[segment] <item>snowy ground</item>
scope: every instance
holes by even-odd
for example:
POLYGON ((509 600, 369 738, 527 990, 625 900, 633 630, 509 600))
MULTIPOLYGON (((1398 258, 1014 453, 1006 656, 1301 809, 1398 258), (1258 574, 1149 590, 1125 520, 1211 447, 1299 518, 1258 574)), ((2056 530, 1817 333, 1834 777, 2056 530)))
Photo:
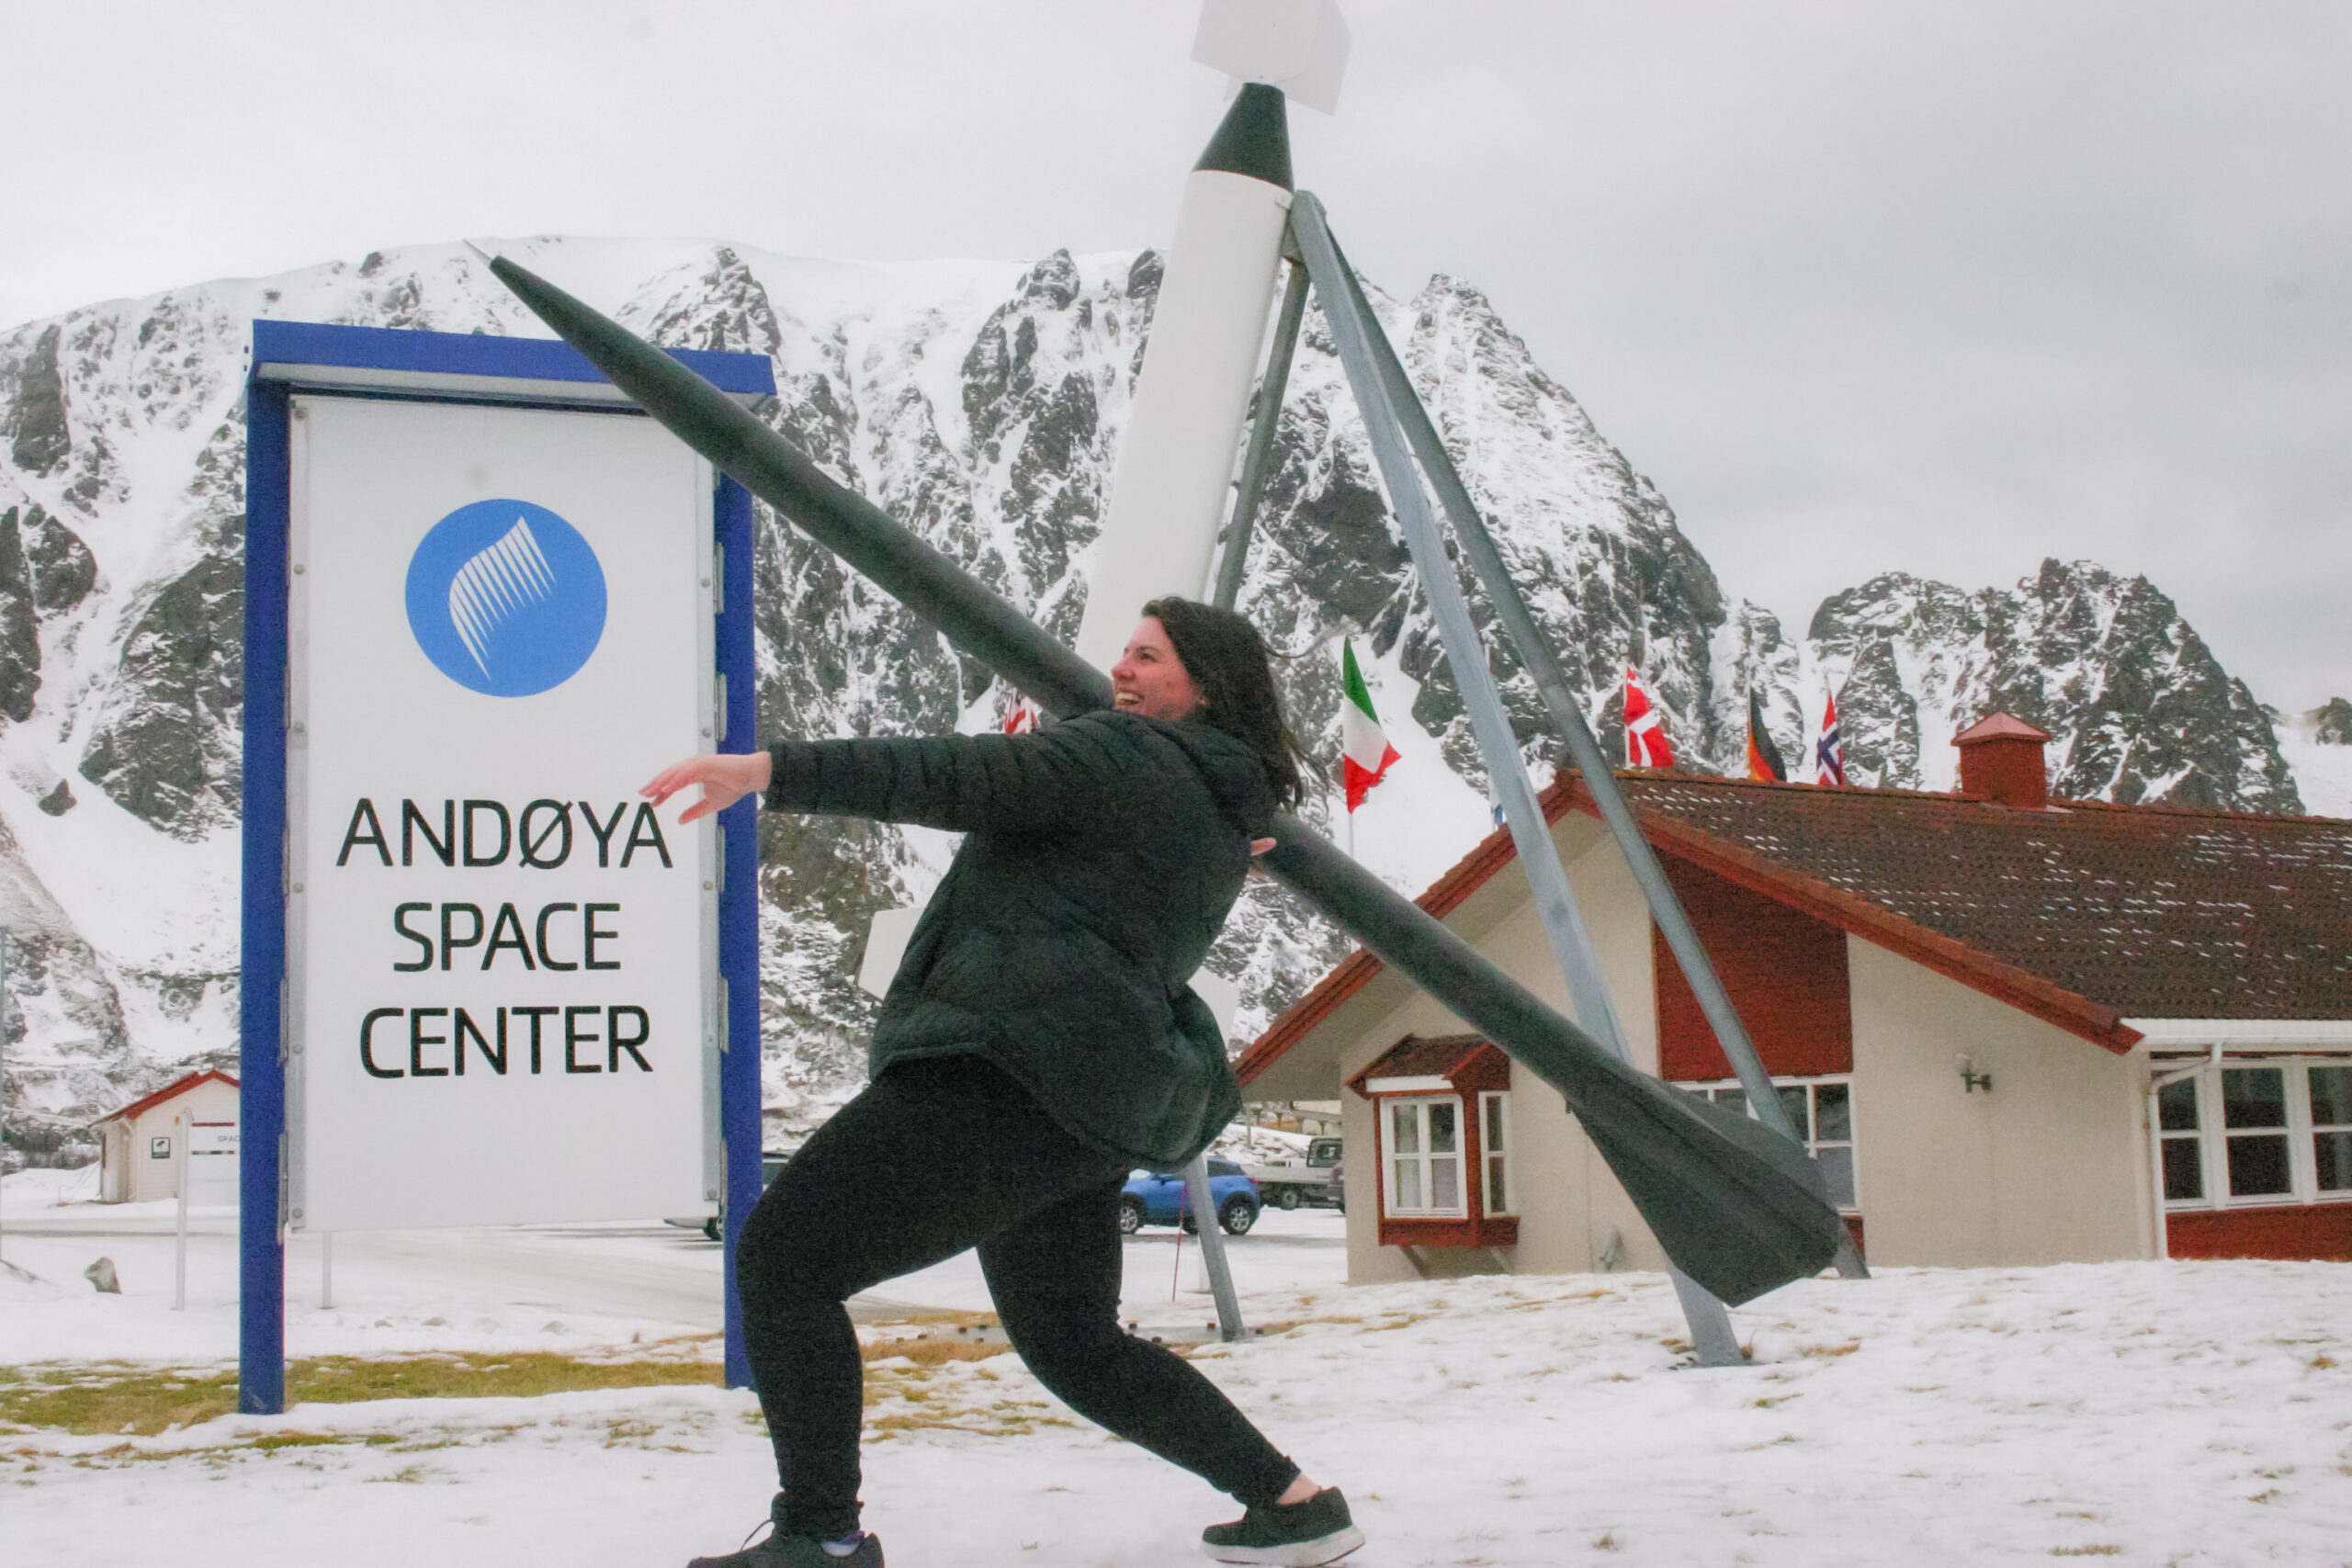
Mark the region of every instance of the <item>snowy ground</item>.
MULTIPOLYGON (((1353 1562, 1368 1568, 1426 1564, 1969 1564, 2081 1556, 2146 1564, 2352 1564, 2352 1269, 2328 1264, 2187 1263, 1883 1272, 1873 1283, 1803 1282, 1734 1313, 1759 1364, 1724 1371, 1684 1367, 1670 1293, 1655 1275, 1499 1279, 1347 1289, 1335 1214, 1277 1213, 1234 1248, 1250 1316, 1274 1333, 1194 1357, 1317 1476, 1347 1487, 1372 1542, 1353 1562)), ((674 1565, 695 1551, 729 1548, 762 1515, 770 1472, 749 1395, 700 1386, 497 1398, 301 1405, 277 1418, 225 1416, 153 1438, 0 1432, 0 1513, 10 1560, 229 1563, 674 1565)), ((867 1516, 899 1566, 1015 1562, 1113 1568, 1196 1561, 1195 1532, 1230 1509, 1198 1482, 1070 1419, 1008 1356, 938 1366, 874 1363, 867 1516)), ((339 1242, 334 1310, 316 1307, 316 1254, 298 1240, 290 1269, 288 1343, 295 1353, 503 1347, 630 1352, 706 1325, 715 1250, 689 1235, 647 1227, 571 1227, 339 1242)), ((6 1183, 5 1257, 51 1283, 0 1282, 0 1363, 111 1359, 198 1366, 226 1356, 226 1216, 209 1216, 185 1314, 170 1313, 170 1210, 41 1205, 55 1179, 29 1172, 6 1183), (101 1250, 123 1269, 126 1295, 97 1297, 77 1276, 101 1250)), ((1206 1318, 1190 1246, 1159 1230, 1129 1244, 1129 1314, 1165 1325, 1206 1318)), ((976 1270, 959 1260, 864 1303, 876 1334, 897 1314, 980 1305, 976 1270)))

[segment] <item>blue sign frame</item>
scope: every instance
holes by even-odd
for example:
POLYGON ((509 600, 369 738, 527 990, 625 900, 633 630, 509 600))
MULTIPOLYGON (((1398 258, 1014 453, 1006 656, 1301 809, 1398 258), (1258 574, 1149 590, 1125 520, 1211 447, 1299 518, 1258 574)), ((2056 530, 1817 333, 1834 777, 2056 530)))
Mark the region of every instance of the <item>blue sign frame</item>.
MULTIPOLYGON (((631 405, 577 352, 557 341, 256 320, 247 391, 241 1005, 240 1411, 273 1415, 286 1407, 284 1226, 287 1188, 287 850, 290 482, 289 408, 294 392, 569 409, 631 405)), ((762 1192, 756 803, 746 800, 719 815, 718 917, 720 1023, 719 1122, 724 1151, 724 1280, 726 1375, 730 1387, 751 1382, 735 1273, 740 1227, 762 1192)), ((714 627, 717 667, 725 706, 718 750, 746 753, 756 746, 752 497, 723 475, 715 488, 713 523, 723 592, 714 627)), ((775 395, 773 367, 763 355, 676 350, 672 355, 726 392, 745 398, 775 395)))

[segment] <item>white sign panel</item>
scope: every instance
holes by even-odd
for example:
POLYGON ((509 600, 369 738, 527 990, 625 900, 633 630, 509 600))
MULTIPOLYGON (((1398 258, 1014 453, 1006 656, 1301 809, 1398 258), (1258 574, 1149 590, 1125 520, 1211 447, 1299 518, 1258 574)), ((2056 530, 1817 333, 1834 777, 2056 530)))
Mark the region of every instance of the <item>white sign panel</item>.
POLYGON ((712 479, 709 468, 648 420, 605 414, 319 397, 295 399, 292 425, 288 907, 295 1228, 334 1230, 643 1217, 707 1212, 715 1180, 715 860, 710 828, 661 821, 636 792, 661 766, 714 745, 712 479))
POLYGON ((188 1203, 192 1206, 233 1206, 239 1202, 239 1131, 237 1122, 198 1123, 183 1128, 187 1142, 186 1180, 188 1203))

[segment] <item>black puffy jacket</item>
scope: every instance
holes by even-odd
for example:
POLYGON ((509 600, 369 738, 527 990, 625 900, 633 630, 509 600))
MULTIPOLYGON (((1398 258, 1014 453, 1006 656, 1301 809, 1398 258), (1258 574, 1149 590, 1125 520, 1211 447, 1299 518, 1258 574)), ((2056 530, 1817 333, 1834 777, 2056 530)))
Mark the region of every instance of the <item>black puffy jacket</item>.
POLYGON ((920 919, 873 1032, 872 1072, 912 1057, 978 1053, 1021 1081, 1058 1122, 1084 1142, 1131 1163, 1172 1169, 1200 1152, 1239 1107, 1216 1020, 1186 984, 1220 931, 1250 864, 1249 840, 1268 834, 1274 807, 1259 761, 1243 742, 1207 726, 1099 711, 1027 735, 784 742, 774 747, 769 808, 922 824, 969 835, 920 919))

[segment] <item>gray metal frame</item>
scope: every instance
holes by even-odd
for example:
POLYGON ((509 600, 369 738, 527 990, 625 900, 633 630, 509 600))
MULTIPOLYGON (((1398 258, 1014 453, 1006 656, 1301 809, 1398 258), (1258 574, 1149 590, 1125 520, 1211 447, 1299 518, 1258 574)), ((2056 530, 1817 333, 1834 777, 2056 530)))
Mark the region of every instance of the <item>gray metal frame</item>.
MULTIPOLYGON (((1227 609, 1237 602, 1310 284, 1323 309, 1473 728, 1579 1021, 1620 1060, 1632 1062, 1629 1048, 1516 742, 1422 483, 1434 491, 1460 547, 1540 695, 1760 1122, 1803 1149, 1804 1135, 1789 1120, 1757 1051, 1578 705, 1556 653, 1542 635, 1492 536, 1310 192, 1294 197, 1285 254, 1295 257, 1261 387, 1212 600, 1227 609)), ((1212 1206, 1204 1155, 1184 1172, 1225 1340, 1247 1337, 1212 1206)), ((1678 1269, 1668 1269, 1702 1366, 1745 1364, 1724 1305, 1678 1269)), ((1849 1237, 1840 1242, 1836 1267, 1845 1278, 1868 1278, 1860 1254, 1849 1237)))
MULTIPOLYGON (((1608 826, 1759 1122, 1802 1147, 1804 1134, 1789 1121, 1757 1051, 1649 841, 1642 833, 1605 755, 1577 702, 1556 653, 1536 626, 1532 613, 1406 371, 1333 240, 1329 247, 1358 318, 1368 325, 1368 342, 1392 409, 1422 470, 1452 523, 1457 542, 1487 595, 1503 630, 1526 667, 1586 788, 1608 826)), ((1866 1267, 1849 1238, 1840 1247, 1837 1267, 1843 1277, 1867 1278, 1866 1267)), ((1296 230, 1300 205, 1313 208, 1309 220, 1329 236, 1316 198, 1302 192, 1292 220, 1296 230)))
MULTIPOLYGON (((1435 620, 1492 787, 1501 807, 1555 962, 1566 983, 1577 1021, 1615 1057, 1631 1065, 1632 1057, 1554 840, 1530 779, 1464 596, 1414 461, 1401 407, 1419 408, 1407 387, 1398 397, 1374 344, 1386 347, 1385 336, 1340 256, 1315 197, 1301 191, 1293 201, 1291 229, 1329 327, 1422 589, 1435 620)), ((1698 1359, 1705 1366, 1740 1365, 1745 1361, 1723 1303, 1670 1269, 1698 1359)))
MULTIPOLYGON (((1296 890, 1401 976, 1424 987, 1539 1078, 1557 1089, 1668 1255, 1724 1302, 1742 1303, 1829 1267, 1843 1228, 1800 1150, 1754 1119, 1666 1085, 1621 1061, 1441 922, 1346 856, 1295 815, 1278 812, 1263 869, 1296 890)), ((492 269, 531 310, 674 434, 776 509, 783 517, 1057 717, 1108 706, 1110 682, 1003 599, 871 503, 826 476, 814 462, 685 367, 503 257, 492 269)))

